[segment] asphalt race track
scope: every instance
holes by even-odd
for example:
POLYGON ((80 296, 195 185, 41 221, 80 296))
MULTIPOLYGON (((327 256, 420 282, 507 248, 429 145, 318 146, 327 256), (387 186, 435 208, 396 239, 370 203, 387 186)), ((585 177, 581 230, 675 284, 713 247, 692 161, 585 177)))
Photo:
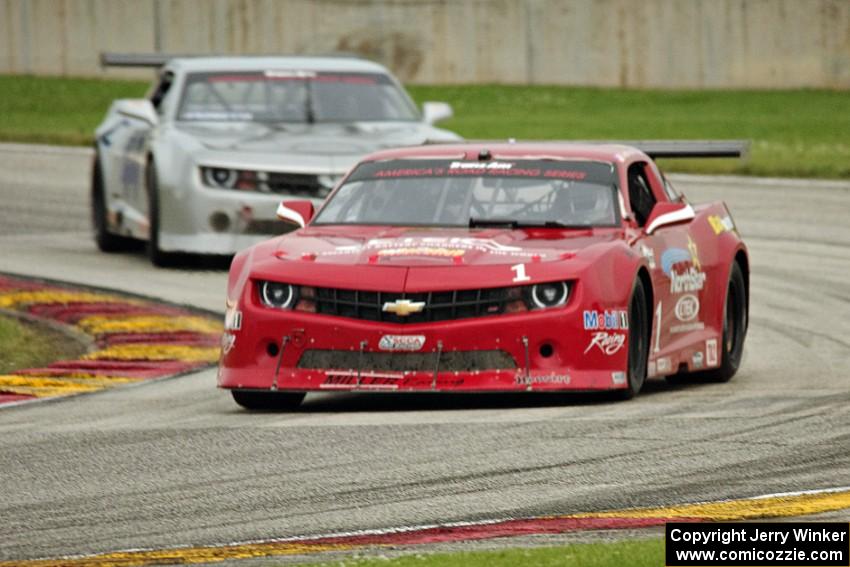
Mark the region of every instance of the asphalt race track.
MULTIPOLYGON (((342 394, 309 396, 301 412, 290 414, 252 414, 238 409, 227 394, 215 389, 215 371, 59 401, 0 410, 0 561, 134 548, 216 543, 469 520, 569 513, 709 500, 849 485, 850 469, 850 183, 672 177, 693 202, 726 199, 751 249, 752 277, 751 323, 743 369, 730 384, 673 385, 652 380, 638 399, 622 404, 595 397, 459 397, 342 394)), ((87 153, 77 149, 34 154, 27 148, 7 146, 0 151, 0 270, 126 290, 223 311, 225 272, 221 269, 164 270, 152 268, 141 254, 105 255, 97 252, 88 232, 87 153)))

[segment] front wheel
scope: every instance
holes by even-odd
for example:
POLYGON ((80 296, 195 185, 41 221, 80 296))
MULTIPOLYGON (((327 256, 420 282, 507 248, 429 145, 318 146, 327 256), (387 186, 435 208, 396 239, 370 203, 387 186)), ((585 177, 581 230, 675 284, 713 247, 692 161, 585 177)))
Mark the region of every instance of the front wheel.
POLYGON ((162 251, 159 246, 160 218, 159 193, 158 182, 155 164, 152 160, 146 168, 145 177, 148 202, 149 230, 149 238, 147 244, 147 255, 151 262, 156 266, 163 267, 174 264, 174 255, 162 251))
POLYGON ((136 242, 132 239, 111 233, 108 229, 106 197, 102 170, 98 159, 96 158, 92 173, 91 190, 91 201, 92 223, 95 241, 100 251, 109 253, 130 250, 136 242))
POLYGON ((261 391, 233 390, 231 392, 233 398, 236 403, 244 408, 251 410, 293 410, 297 408, 307 394, 303 392, 283 392, 261 391))
POLYGON ((716 382, 727 382, 735 375, 740 366, 743 355, 743 348, 748 324, 748 311, 746 287, 742 271, 738 263, 733 262, 730 272, 730 276, 726 296, 723 326, 723 332, 722 343, 720 347, 721 365, 715 369, 706 371, 704 375, 707 379, 716 382))
POLYGON ((648 323, 648 314, 646 296, 646 291, 640 277, 635 282, 629 304, 628 366, 627 371, 627 388, 617 391, 618 398, 626 400, 635 397, 643 387, 647 374, 647 363, 650 331, 648 323))

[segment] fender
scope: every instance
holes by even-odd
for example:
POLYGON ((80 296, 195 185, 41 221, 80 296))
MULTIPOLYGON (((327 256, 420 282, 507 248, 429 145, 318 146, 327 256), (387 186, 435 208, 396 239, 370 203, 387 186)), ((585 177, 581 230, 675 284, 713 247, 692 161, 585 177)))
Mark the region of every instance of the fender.
POLYGON ((716 246, 702 246, 700 252, 704 266, 708 266, 711 289, 715 290, 717 300, 712 303, 710 311, 705 313, 707 323, 721 330, 725 313, 725 303, 731 266, 738 254, 742 253, 745 263, 742 269, 749 294, 749 259, 748 250, 738 232, 731 214, 724 202, 715 202, 697 207, 697 215, 691 225, 694 239, 702 243, 716 240, 716 246))

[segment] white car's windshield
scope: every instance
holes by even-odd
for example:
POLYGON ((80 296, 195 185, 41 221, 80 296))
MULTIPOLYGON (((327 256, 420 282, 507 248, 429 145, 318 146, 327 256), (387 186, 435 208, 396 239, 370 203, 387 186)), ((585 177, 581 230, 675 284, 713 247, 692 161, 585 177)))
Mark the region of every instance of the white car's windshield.
POLYGON ((380 73, 354 73, 287 71, 192 73, 187 75, 178 112, 178 120, 191 121, 248 121, 302 123, 321 122, 389 121, 409 121, 418 119, 417 111, 406 96, 388 76, 380 73))
POLYGON ((314 224, 368 224, 414 226, 445 226, 576 227, 615 226, 619 221, 614 170, 613 164, 593 161, 523 160, 469 161, 418 159, 369 162, 360 165, 331 197, 317 217, 314 224))

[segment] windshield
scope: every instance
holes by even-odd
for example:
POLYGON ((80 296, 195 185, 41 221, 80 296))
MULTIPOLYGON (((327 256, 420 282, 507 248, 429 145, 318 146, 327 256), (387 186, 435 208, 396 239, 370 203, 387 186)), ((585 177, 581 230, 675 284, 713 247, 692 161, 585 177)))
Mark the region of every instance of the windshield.
POLYGON ((191 121, 248 121, 297 123, 375 121, 407 121, 418 120, 417 111, 405 94, 387 75, 378 73, 343 73, 288 71, 196 73, 187 75, 178 114, 178 120, 191 121))
POLYGON ((343 185, 329 199, 316 218, 315 224, 370 224, 412 226, 566 226, 571 227, 616 226, 619 221, 614 170, 613 164, 592 161, 516 160, 477 161, 423 160, 416 159, 365 163, 358 166, 343 185))

